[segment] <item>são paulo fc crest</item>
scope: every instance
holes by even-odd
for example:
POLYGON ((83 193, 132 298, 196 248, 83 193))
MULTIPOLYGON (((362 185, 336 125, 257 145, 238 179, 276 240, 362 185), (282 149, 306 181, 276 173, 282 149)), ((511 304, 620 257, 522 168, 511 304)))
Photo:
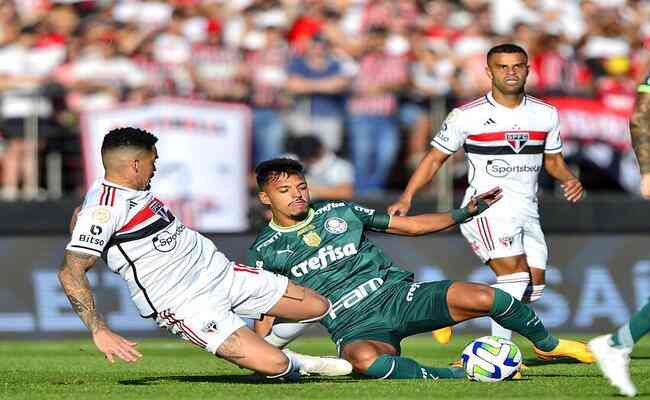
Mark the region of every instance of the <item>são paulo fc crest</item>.
POLYGON ((329 232, 333 234, 340 234, 346 232, 348 227, 347 222, 340 218, 336 217, 330 217, 325 222, 325 229, 329 232))
POLYGON ((317 247, 321 244, 321 239, 317 232, 313 231, 311 231, 302 236, 303 241, 309 246, 312 247, 317 247))
POLYGON ((528 132, 505 132, 505 138, 508 143, 513 150, 517 153, 524 147, 529 140, 530 136, 528 132))

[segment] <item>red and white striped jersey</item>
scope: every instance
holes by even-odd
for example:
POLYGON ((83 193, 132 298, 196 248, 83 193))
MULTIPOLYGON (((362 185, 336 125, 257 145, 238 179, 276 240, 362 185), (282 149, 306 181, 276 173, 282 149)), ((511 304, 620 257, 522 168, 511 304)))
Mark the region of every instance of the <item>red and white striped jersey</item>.
POLYGON ((69 243, 65 249, 102 257, 110 270, 121 275, 127 282, 132 298, 144 318, 152 317, 164 309, 181 307, 206 288, 226 278, 230 261, 220 252, 210 240, 182 224, 150 191, 138 191, 121 186, 99 178, 92 186, 86 195, 69 243))
MULTIPOLYGON (((543 166, 543 153, 558 153, 562 151, 558 113, 555 107, 526 94, 520 105, 513 109, 497 104, 491 93, 452 111, 447 117, 440 130, 431 142, 432 146, 447 154, 452 154, 462 146, 465 150, 468 167, 468 187, 465 199, 499 185, 503 190, 503 198, 499 203, 500 208, 508 207, 529 208, 531 203, 536 203, 537 182, 539 173, 543 166)), ((537 208, 533 207, 533 213, 537 215, 537 208)))

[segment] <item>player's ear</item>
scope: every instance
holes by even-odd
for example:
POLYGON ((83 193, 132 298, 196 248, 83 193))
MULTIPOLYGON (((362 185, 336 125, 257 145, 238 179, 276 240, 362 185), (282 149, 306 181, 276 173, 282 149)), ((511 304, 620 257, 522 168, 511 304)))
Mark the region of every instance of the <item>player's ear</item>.
POLYGON ((492 80, 493 78, 492 73, 489 67, 489 65, 486 65, 485 70, 485 72, 489 79, 492 80))
POLYGON ((271 203, 270 198, 266 192, 262 191, 261 190, 258 194, 258 197, 260 201, 262 204, 270 206, 271 203))

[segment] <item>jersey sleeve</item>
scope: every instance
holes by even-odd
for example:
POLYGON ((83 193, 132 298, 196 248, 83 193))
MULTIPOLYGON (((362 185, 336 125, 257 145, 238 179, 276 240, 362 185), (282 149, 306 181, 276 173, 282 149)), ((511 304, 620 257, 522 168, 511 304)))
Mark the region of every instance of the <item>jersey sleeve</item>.
POLYGON ((390 220, 390 216, 385 213, 378 212, 374 209, 366 208, 354 203, 348 203, 352 211, 362 222, 365 228, 373 230, 382 232, 387 230, 389 226, 390 220))
POLYGON ((253 267, 259 268, 282 275, 286 275, 285 266, 283 265, 276 265, 276 263, 264 255, 269 253, 268 251, 258 250, 259 243, 256 242, 252 247, 248 250, 246 258, 246 264, 253 267))
POLYGON ((637 91, 641 93, 650 93, 650 75, 648 75, 643 82, 641 82, 637 88, 637 91))
POLYGON ((462 112, 460 109, 455 109, 449 113, 438 132, 431 141, 431 145, 435 148, 446 154, 451 154, 455 152, 465 143, 466 135, 462 127, 462 120, 461 116, 462 112))
POLYGON ((552 125, 550 130, 548 133, 546 138, 544 152, 549 154, 553 154, 562 152, 562 143, 560 133, 560 129, 559 114, 557 110, 553 109, 552 121, 552 125))
POLYGON ((76 223, 70 241, 66 247, 66 250, 78 252, 100 257, 112 236, 117 229, 117 225, 121 219, 118 210, 115 208, 103 206, 93 206, 91 207, 83 208, 78 215, 76 223))

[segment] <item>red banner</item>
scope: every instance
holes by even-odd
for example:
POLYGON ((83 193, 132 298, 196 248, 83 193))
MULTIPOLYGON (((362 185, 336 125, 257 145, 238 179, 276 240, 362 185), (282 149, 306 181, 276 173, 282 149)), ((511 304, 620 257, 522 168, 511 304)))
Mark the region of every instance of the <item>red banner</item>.
POLYGON ((557 107, 560 115, 561 134, 563 141, 578 141, 582 143, 601 142, 606 142, 621 152, 630 149, 629 120, 630 114, 607 107, 604 103, 598 100, 573 97, 552 97, 544 100, 557 107))

